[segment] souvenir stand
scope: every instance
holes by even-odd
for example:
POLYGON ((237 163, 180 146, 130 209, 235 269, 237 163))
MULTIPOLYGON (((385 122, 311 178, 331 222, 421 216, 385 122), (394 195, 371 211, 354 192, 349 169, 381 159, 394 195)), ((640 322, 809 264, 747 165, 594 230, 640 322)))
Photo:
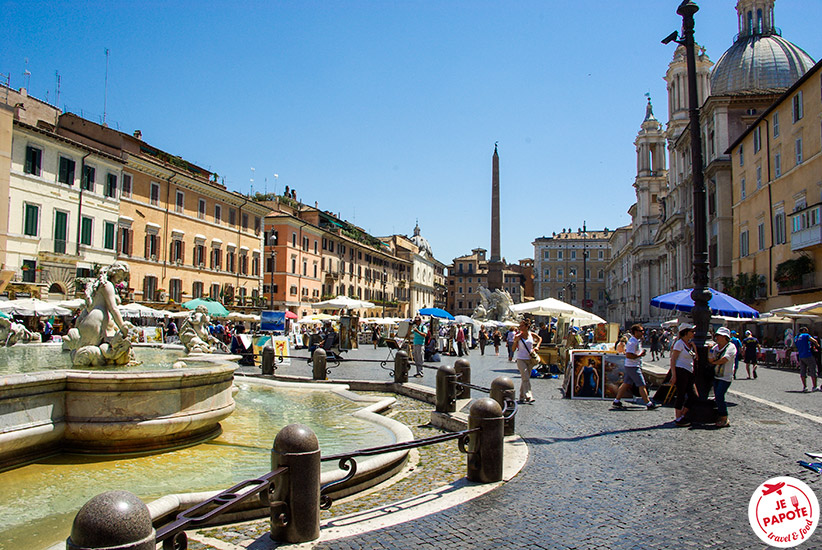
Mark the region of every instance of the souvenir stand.
POLYGON ((625 355, 608 350, 576 349, 570 351, 570 359, 566 367, 563 382, 563 393, 566 398, 579 399, 614 399, 623 380, 625 355))

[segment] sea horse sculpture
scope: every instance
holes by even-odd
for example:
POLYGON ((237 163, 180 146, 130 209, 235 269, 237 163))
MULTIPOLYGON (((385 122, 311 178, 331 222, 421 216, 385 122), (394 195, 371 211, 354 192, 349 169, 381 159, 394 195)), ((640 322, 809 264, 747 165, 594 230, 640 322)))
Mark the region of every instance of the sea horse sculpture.
POLYGON ((68 331, 64 339, 64 349, 70 350, 73 366, 125 365, 133 360, 132 340, 136 338, 136 328, 130 323, 124 321, 118 309, 120 300, 114 286, 126 281, 129 276, 129 267, 124 263, 116 262, 107 268, 102 270, 97 278, 87 284, 85 291, 85 306, 77 319, 76 326, 68 331))
POLYGON ((185 346, 188 353, 211 353, 216 349, 220 349, 225 350, 225 345, 216 338, 210 334, 207 328, 210 320, 206 306, 200 305, 184 320, 179 330, 179 338, 181 343, 185 346))

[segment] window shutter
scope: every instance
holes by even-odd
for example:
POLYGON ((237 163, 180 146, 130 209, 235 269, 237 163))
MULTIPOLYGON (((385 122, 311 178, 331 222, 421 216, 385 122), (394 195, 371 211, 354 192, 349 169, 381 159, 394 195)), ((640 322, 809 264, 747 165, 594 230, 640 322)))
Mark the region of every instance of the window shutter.
POLYGON ((174 256, 174 241, 171 241, 169 245, 169 257, 171 261, 177 260, 176 259, 174 256))
POLYGON ((151 235, 146 234, 145 239, 145 258, 149 260, 150 254, 150 243, 151 235))
POLYGON ((133 234, 133 230, 131 229, 127 229, 127 253, 130 257, 133 253, 133 241, 134 239, 133 234))
POLYGON ((185 258, 185 242, 183 241, 181 241, 181 245, 180 258, 179 258, 181 262, 184 262, 185 258))

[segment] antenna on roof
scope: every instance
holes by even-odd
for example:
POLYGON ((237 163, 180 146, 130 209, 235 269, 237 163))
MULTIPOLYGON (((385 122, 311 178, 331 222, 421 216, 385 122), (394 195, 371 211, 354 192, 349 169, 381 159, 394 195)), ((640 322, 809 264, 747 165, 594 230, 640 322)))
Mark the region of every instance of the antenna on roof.
POLYGON ((251 170, 250 187, 250 196, 253 196, 253 186, 254 182, 255 168, 251 166, 250 170, 251 170))
POLYGON ((55 105, 59 110, 59 101, 61 82, 61 76, 59 75, 59 71, 55 70, 56 84, 56 96, 55 105))
POLYGON ((29 70, 28 69, 28 64, 29 60, 28 60, 27 56, 24 61, 25 61, 25 68, 22 74, 26 80, 26 89, 27 91, 30 85, 30 78, 31 74, 29 70))
POLYGON ((105 56, 106 60, 105 67, 104 93, 104 101, 103 118, 102 125, 106 127, 107 93, 107 82, 108 68, 109 54, 110 52, 108 48, 105 48, 105 56))

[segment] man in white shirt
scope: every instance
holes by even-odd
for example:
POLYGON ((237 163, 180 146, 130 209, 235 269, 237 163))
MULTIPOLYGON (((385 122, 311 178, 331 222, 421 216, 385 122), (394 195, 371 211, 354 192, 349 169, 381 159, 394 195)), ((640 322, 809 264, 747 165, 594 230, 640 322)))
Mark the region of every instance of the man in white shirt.
POLYGON ((644 334, 644 328, 639 324, 635 324, 630 328, 631 337, 626 345, 623 383, 619 387, 616 398, 613 403, 613 407, 617 409, 625 408, 621 401, 622 397, 632 395, 632 385, 636 385, 639 389, 639 392, 644 401, 647 410, 652 410, 656 408, 657 404, 650 400, 641 368, 642 358, 647 352, 642 347, 641 340, 644 334))

